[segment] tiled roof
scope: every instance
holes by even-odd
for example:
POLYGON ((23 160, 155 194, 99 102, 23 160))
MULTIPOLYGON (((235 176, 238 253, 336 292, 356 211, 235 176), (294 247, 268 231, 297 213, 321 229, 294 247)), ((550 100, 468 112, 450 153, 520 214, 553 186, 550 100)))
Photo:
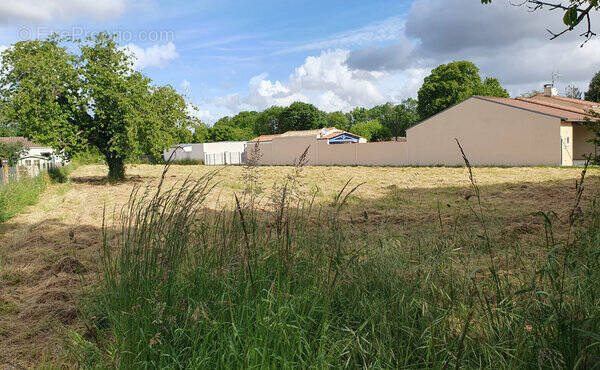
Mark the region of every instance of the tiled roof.
POLYGON ((338 130, 325 135, 320 137, 320 139, 330 139, 338 136, 342 134, 346 134, 347 135, 358 138, 362 138, 360 136, 352 133, 347 132, 342 130, 338 130))
POLYGON ((253 139, 249 142, 258 142, 271 141, 273 138, 281 136, 282 137, 309 136, 316 136, 320 139, 329 139, 335 137, 339 135, 344 134, 350 135, 354 137, 363 138, 358 135, 347 132, 343 130, 338 129, 334 127, 329 127, 327 128, 310 130, 294 131, 288 131, 282 134, 268 135, 263 135, 253 139))
POLYGON ((571 106, 561 105, 558 99, 552 102, 543 101, 532 98, 514 98, 516 99, 506 98, 492 97, 476 96, 476 98, 528 110, 539 113, 558 117, 564 120, 569 121, 582 122, 587 119, 585 118, 594 119, 593 115, 587 113, 586 110, 575 108, 571 106))
POLYGON ((272 134, 274 135, 263 135, 250 140, 250 142, 261 142, 270 141, 275 137, 281 136, 277 134, 272 134))
POLYGON ((600 103, 596 102, 578 99, 559 96, 547 96, 543 94, 536 94, 529 98, 532 99, 557 103, 555 104, 573 106, 583 109, 596 109, 600 108, 600 103))
POLYGON ((24 137, 0 137, 0 142, 5 143, 16 143, 21 142, 27 148, 37 148, 44 147, 41 145, 31 141, 24 137))

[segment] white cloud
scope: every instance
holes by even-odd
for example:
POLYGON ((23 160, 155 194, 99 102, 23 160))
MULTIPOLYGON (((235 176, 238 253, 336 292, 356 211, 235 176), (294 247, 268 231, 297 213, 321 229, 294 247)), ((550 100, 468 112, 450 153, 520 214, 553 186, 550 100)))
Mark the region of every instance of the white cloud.
POLYGON ((271 81, 266 73, 255 76, 249 80, 249 94, 245 96, 234 94, 213 98, 213 105, 225 108, 233 114, 247 109, 263 110, 273 105, 286 106, 296 101, 301 101, 314 104, 319 108, 326 111, 349 110, 357 106, 369 107, 389 101, 398 101, 415 93, 415 79, 420 79, 419 86, 424 72, 417 69, 411 70, 405 77, 385 72, 375 72, 351 70, 345 62, 350 52, 346 50, 324 51, 318 56, 309 56, 302 65, 296 68, 287 81, 271 81))
POLYGON ((145 49, 133 44, 129 44, 123 47, 123 49, 127 49, 135 59, 134 67, 139 70, 141 70, 150 67, 163 67, 173 60, 179 57, 175 45, 171 42, 161 45, 154 45, 145 49))
POLYGON ((352 46, 357 46, 369 44, 374 42, 389 41, 395 40, 403 33, 404 27, 404 21, 402 17, 398 16, 394 16, 378 22, 373 23, 361 28, 335 34, 327 38, 316 40, 299 45, 285 48, 275 54, 279 54, 313 50, 320 50, 334 48, 344 48, 352 46))
POLYGON ((128 4, 129 0, 101 0, 97 1, 83 0, 2 0, 0 3, 0 23, 16 22, 20 21, 33 22, 37 22, 72 19, 81 16, 102 19, 118 16, 124 12, 128 4))

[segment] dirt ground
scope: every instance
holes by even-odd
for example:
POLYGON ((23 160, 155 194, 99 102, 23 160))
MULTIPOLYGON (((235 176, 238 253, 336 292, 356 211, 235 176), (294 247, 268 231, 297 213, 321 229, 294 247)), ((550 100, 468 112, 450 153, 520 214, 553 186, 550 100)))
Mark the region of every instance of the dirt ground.
MULTIPOLYGON (((156 184, 163 170, 162 166, 138 165, 128 167, 126 181, 113 186, 103 181, 107 169, 102 166, 84 166, 74 172, 69 183, 51 186, 42 196, 39 203, 12 220, 0 225, 0 353, 0 368, 59 366, 71 363, 65 348, 69 331, 85 332, 86 319, 79 309, 82 289, 97 280, 100 272, 99 253, 102 246, 101 229, 104 209, 109 225, 120 206, 126 203, 133 187, 156 184)), ((316 203, 328 204, 349 179, 351 186, 363 183, 350 199, 344 218, 357 227, 387 235, 401 235, 450 223, 461 215, 468 220, 470 209, 476 202, 465 168, 305 167, 299 179, 307 199, 317 189, 316 203)), ((481 191, 485 212, 494 215, 497 234, 512 242, 534 242, 543 234, 543 220, 539 212, 555 211, 560 224, 565 224, 575 196, 575 181, 579 179, 581 168, 474 168, 474 174, 481 191)), ((217 185, 207 204, 214 208, 232 205, 232 195, 244 190, 244 169, 240 167, 172 166, 166 177, 166 187, 184 180, 188 175, 196 179, 217 169, 214 179, 217 185)), ((259 167, 260 186, 266 194, 295 171, 290 167, 259 167)), ((600 169, 589 169, 583 203, 587 207, 600 188, 600 169)))

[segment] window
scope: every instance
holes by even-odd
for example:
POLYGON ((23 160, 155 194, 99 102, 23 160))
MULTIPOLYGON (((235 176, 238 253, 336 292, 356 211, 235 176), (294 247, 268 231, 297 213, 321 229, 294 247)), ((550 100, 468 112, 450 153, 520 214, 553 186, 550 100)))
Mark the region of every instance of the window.
POLYGON ((570 137, 567 136, 566 139, 566 144, 570 144, 570 137))

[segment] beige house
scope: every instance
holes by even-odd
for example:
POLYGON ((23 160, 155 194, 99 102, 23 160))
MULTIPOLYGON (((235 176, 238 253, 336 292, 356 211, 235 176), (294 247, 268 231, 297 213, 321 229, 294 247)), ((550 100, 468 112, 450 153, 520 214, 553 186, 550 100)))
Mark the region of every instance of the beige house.
POLYGON ((502 98, 474 96, 423 121, 407 130, 407 136, 398 141, 369 143, 355 135, 332 128, 317 130, 287 132, 280 135, 267 135, 256 138, 246 147, 246 158, 253 147, 252 142, 258 143, 261 164, 280 165, 290 165, 308 147, 307 165, 375 165, 390 166, 463 165, 463 159, 455 140, 459 140, 472 165, 507 166, 532 166, 536 165, 569 166, 583 164, 585 154, 597 155, 598 149, 590 140, 595 136, 584 126, 587 119, 595 120, 594 112, 600 112, 600 104, 557 96, 551 85, 545 85, 545 93, 526 98, 502 98), (334 141, 341 135, 347 135, 349 140, 340 142, 334 141))

